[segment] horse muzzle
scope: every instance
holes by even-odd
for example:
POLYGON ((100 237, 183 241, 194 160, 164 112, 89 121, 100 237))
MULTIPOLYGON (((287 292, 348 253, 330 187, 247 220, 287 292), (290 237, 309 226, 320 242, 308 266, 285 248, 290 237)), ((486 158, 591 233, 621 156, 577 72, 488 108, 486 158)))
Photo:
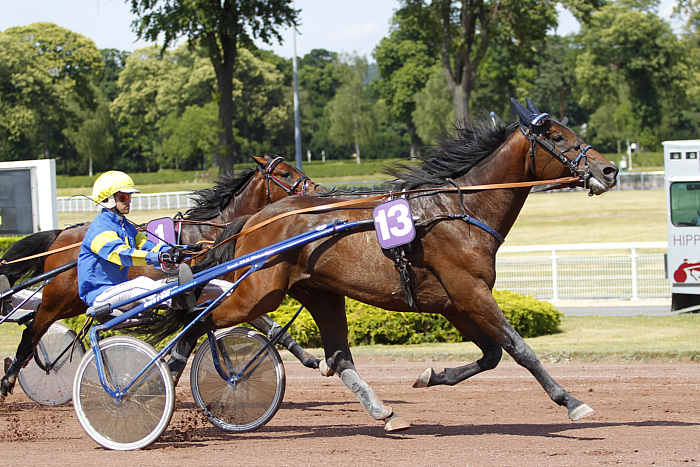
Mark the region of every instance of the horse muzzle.
POLYGON ((606 161, 605 163, 599 164, 591 164, 590 171, 590 175, 586 181, 585 187, 589 189, 589 196, 600 195, 608 191, 617 184, 618 167, 610 161, 606 161))

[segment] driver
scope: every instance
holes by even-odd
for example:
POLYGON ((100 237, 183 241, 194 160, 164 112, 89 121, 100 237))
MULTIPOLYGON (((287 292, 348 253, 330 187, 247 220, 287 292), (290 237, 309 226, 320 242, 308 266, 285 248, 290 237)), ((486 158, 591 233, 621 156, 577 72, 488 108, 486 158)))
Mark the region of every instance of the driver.
MULTIPOLYGON (((141 276, 128 280, 129 267, 150 265, 157 267, 162 263, 181 263, 186 257, 181 246, 170 247, 164 244, 157 244, 147 239, 146 234, 138 231, 125 216, 129 214, 132 194, 138 192, 131 178, 125 173, 118 171, 108 171, 100 176, 94 183, 92 197, 95 203, 102 206, 102 210, 91 224, 82 242, 78 260, 78 285, 80 298, 89 306, 99 306, 118 303, 164 286, 165 280, 154 280, 148 277, 141 276)), ((162 303, 175 308, 189 308, 195 305, 192 290, 173 298, 174 303, 169 299, 162 303)), ((231 285, 227 281, 213 280, 204 287, 203 295, 219 295, 231 285)), ((187 265, 180 265, 180 282, 184 283, 192 279, 192 273, 187 265)), ((123 309, 133 308, 152 296, 127 304, 123 309)))

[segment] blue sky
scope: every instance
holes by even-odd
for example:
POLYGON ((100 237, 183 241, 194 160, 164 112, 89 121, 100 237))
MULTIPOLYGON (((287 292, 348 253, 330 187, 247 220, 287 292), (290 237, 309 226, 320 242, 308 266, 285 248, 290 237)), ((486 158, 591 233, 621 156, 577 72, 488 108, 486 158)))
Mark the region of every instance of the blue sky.
MULTIPOLYGON (((297 38, 297 55, 302 56, 315 48, 324 48, 338 52, 356 53, 369 56, 382 37, 388 34, 391 16, 399 5, 398 0, 296 0, 296 8, 301 10, 301 24, 297 38)), ((136 42, 130 25, 134 18, 129 11, 129 7, 125 0, 0 0, 0 31, 12 27, 43 21, 51 22, 93 39, 98 48, 112 48, 131 51, 149 44, 144 42, 136 42)), ((292 30, 284 32, 285 41, 283 45, 268 46, 258 44, 262 47, 273 50, 279 55, 289 58, 293 52, 292 30)))
MULTIPOLYGON (((296 8, 301 10, 301 25, 296 39, 298 56, 302 56, 315 48, 323 48, 337 52, 355 53, 371 58, 371 53, 382 38, 388 34, 391 16, 399 6, 398 0, 296 0, 296 8)), ((131 30, 131 23, 134 19, 125 0, 0 0, 0 31, 13 26, 27 25, 36 22, 45 21, 54 23, 93 39, 98 48, 112 48, 131 51, 149 44, 144 42, 137 42, 135 35, 131 30)), ((281 56, 288 58, 293 55, 293 35, 290 29, 283 33, 285 40, 283 44, 270 46, 259 44, 262 48, 271 49, 281 56)), ((565 34, 579 27, 570 15, 564 13, 560 22, 559 34, 565 34)), ((668 18, 675 2, 671 0, 663 0, 659 14, 668 18)))

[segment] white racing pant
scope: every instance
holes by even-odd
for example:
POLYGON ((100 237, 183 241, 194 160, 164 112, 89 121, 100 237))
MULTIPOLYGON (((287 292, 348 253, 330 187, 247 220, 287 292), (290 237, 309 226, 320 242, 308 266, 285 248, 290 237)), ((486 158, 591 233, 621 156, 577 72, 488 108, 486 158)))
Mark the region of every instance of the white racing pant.
MULTIPOLYGON (((109 303, 113 305, 159 288, 167 283, 166 279, 154 280, 144 276, 139 276, 132 280, 114 286, 106 290, 97 296, 93 306, 100 306, 109 303)), ((41 303, 42 299, 42 293, 27 289, 15 292, 12 296, 12 306, 15 308, 21 305, 20 310, 36 311, 41 303)), ((206 284, 200 297, 201 301, 211 300, 215 299, 231 287, 232 283, 219 279, 213 279, 206 284)), ((122 307, 124 311, 135 307, 154 297, 151 295, 122 307)), ((162 303, 166 306, 171 306, 171 300, 168 299, 162 303)))
POLYGON ((28 289, 24 289, 16 292, 11 296, 13 309, 21 305, 20 309, 25 310, 32 311, 36 311, 41 303, 42 299, 42 295, 41 291, 36 291, 28 289))
MULTIPOLYGON (((104 305, 108 303, 113 305, 133 298, 137 296, 154 290, 166 284, 166 279, 154 280, 144 276, 140 276, 128 281, 114 286, 106 290, 97 296, 93 305, 95 307, 104 305)), ((211 300, 215 299, 231 287, 232 283, 218 279, 213 279, 206 284, 200 297, 201 301, 211 300)), ((154 295, 149 295, 144 298, 130 303, 120 308, 122 310, 128 310, 154 298, 154 295)), ((161 303, 166 306, 171 306, 171 299, 167 299, 161 303)))

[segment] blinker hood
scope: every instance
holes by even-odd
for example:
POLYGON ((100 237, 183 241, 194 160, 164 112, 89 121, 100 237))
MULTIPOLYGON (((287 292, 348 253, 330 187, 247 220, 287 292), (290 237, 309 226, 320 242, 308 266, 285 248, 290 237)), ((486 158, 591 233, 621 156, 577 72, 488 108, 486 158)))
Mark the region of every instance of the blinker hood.
POLYGON ((521 126, 527 128, 537 135, 542 135, 550 129, 552 122, 551 118, 549 114, 540 112, 531 100, 526 98, 527 109, 515 99, 511 97, 511 105, 519 118, 521 126))

